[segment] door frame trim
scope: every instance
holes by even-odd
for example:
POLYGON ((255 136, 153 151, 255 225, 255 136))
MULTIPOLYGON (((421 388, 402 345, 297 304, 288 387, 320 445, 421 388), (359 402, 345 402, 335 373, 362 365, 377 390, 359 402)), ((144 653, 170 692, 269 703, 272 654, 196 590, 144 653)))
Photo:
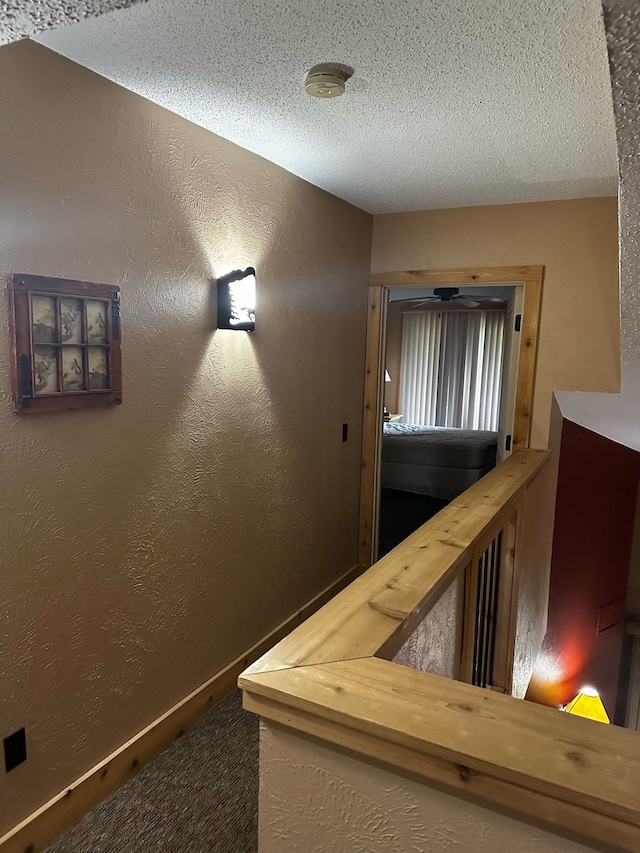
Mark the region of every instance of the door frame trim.
POLYGON ((544 265, 481 267, 394 271, 370 274, 366 347, 360 507, 359 555, 361 565, 365 568, 376 562, 375 544, 378 540, 382 435, 381 424, 383 405, 388 287, 418 287, 453 284, 461 288, 476 287, 480 284, 524 284, 524 294, 512 450, 529 447, 544 270, 544 265))

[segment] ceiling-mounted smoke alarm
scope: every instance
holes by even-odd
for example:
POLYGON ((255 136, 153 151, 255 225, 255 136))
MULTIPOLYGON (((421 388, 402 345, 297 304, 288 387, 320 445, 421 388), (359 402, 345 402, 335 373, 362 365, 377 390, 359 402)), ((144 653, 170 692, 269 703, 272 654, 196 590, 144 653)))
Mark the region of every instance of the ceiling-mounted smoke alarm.
POLYGON ((346 82, 353 73, 343 69, 332 65, 323 64, 314 66, 305 75, 304 81, 306 92, 313 97, 326 98, 332 98, 344 94, 346 82))

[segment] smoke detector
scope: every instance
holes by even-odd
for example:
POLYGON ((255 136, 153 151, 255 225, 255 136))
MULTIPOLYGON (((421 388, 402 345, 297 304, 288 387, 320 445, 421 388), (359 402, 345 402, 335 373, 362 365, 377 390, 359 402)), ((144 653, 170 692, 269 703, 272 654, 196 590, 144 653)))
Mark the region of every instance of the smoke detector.
POLYGON ((313 67, 305 74, 304 81, 306 92, 313 97, 324 98, 331 98, 341 96, 345 91, 345 85, 351 74, 346 70, 332 65, 322 64, 313 67))

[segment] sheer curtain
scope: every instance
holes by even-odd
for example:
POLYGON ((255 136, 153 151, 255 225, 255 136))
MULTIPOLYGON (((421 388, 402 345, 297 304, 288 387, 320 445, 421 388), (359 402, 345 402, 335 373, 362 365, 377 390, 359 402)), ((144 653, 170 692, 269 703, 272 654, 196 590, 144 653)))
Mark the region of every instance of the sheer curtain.
POLYGON ((405 313, 403 317, 402 352, 400 387, 400 408, 405 422, 418 424, 494 431, 498 429, 504 341, 505 311, 432 311, 405 313))

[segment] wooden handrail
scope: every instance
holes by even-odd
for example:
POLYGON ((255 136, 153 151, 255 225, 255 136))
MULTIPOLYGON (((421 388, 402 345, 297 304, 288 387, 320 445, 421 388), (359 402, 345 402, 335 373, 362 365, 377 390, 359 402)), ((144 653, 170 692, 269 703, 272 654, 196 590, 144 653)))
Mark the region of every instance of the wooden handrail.
POLYGON ((547 451, 519 450, 408 538, 240 676, 245 708, 266 718, 438 783, 553 827, 556 831, 608 849, 640 850, 640 796, 636 787, 640 774, 640 751, 636 733, 564 715, 555 710, 382 660, 393 656, 449 585, 470 565, 473 556, 507 524, 522 503, 525 491, 549 460, 547 451))
POLYGON ((378 655, 392 657, 460 571, 467 567, 475 542, 493 534, 513 511, 525 487, 547 462, 549 455, 547 451, 523 450, 514 453, 503 463, 466 491, 384 557, 247 670, 243 676, 282 668, 378 655))

